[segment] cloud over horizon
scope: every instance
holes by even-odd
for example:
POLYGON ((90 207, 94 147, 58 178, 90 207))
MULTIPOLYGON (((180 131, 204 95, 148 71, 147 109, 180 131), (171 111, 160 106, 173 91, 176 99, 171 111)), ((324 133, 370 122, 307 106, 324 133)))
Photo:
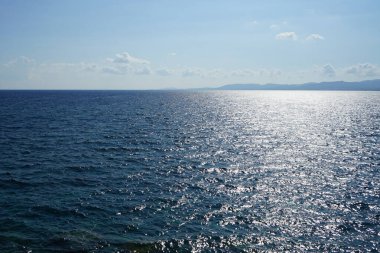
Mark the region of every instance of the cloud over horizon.
POLYGON ((132 56, 127 52, 116 54, 114 58, 108 58, 106 64, 103 63, 104 66, 101 69, 103 73, 109 74, 124 75, 128 74, 145 75, 149 75, 153 73, 150 67, 151 62, 145 59, 132 56), (111 63, 111 65, 108 64, 111 63))
POLYGON ((150 64, 150 62, 149 61, 144 59, 131 56, 128 52, 122 52, 124 53, 116 54, 115 58, 110 58, 110 61, 116 63, 133 64, 150 64))
POLYGON ((294 32, 281 32, 283 33, 279 33, 274 37, 278 40, 297 40, 298 38, 297 34, 294 32))
POLYGON ((169 76, 173 74, 173 71, 169 69, 165 68, 160 68, 162 69, 158 69, 155 71, 157 75, 162 76, 169 76))
POLYGON ((318 34, 309 34, 311 35, 307 36, 306 40, 310 41, 323 40, 324 40, 324 37, 322 35, 318 34))
POLYGON ((196 66, 180 66, 176 67, 164 66, 156 66, 148 60, 132 56, 128 53, 116 54, 116 57, 96 62, 51 62, 49 63, 39 62, 27 56, 17 57, 0 64, 0 74, 5 81, 0 83, 0 87, 9 87, 13 84, 35 84, 44 83, 48 85, 55 82, 68 84, 80 82, 87 80, 98 80, 108 84, 114 83, 127 84, 132 80, 144 80, 153 88, 162 86, 156 81, 161 80, 165 80, 164 86, 176 84, 188 85, 189 83, 202 80, 205 86, 221 85, 227 83, 286 83, 292 83, 319 82, 327 80, 359 81, 380 78, 380 69, 379 65, 368 63, 360 63, 347 66, 337 67, 329 63, 311 68, 306 68, 293 71, 279 68, 248 67, 236 68, 207 68, 196 66))
POLYGON ((380 67, 373 64, 365 63, 363 64, 359 64, 352 66, 351 66, 346 69, 346 73, 354 75, 356 75, 364 77, 372 77, 379 76, 380 74, 380 67))
POLYGON ((328 77, 335 77, 336 75, 336 71, 334 67, 330 64, 327 64, 323 66, 322 69, 322 74, 328 77))

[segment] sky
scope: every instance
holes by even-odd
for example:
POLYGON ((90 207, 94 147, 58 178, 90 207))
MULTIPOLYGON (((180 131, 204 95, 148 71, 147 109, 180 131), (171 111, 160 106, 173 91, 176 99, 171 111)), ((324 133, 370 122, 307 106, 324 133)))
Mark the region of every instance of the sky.
POLYGON ((237 83, 259 83, 295 84, 309 82, 336 81, 360 81, 380 78, 380 0, 267 0, 258 1, 252 0, 195 0, 191 1, 177 0, 68 0, 62 1, 40 0, 0 0, 0 89, 147 89, 212 87, 237 83))

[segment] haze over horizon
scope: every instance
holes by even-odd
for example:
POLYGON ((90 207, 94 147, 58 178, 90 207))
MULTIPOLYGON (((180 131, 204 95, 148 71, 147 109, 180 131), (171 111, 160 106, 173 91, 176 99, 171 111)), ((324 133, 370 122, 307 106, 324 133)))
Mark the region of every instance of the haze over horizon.
POLYGON ((230 83, 259 83, 294 84, 330 81, 360 81, 380 78, 380 56, 378 46, 380 42, 380 2, 373 0, 355 1, 351 0, 313 1, 290 0, 285 2, 277 0, 265 1, 206 1, 107 1, 93 0, 42 1, 0 0, 0 89, 147 89, 215 87, 230 83))

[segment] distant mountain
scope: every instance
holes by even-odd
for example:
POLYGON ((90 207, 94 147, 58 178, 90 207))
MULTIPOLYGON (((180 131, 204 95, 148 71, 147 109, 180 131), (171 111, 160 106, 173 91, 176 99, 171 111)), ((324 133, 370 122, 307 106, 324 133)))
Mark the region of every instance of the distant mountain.
POLYGON ((357 82, 346 82, 342 81, 328 82, 313 83, 297 84, 267 84, 263 85, 257 84, 232 84, 226 85, 216 88, 218 90, 335 90, 368 91, 380 91, 380 78, 375 80, 369 80, 357 82))

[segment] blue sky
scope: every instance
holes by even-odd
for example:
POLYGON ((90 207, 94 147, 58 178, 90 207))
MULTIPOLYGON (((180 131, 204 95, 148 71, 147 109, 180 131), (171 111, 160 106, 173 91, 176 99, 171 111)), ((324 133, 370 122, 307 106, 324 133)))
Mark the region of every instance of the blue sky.
POLYGON ((231 83, 281 83, 285 84, 339 80, 354 81, 380 78, 380 1, 376 0, 307 0, 225 1, 221 0, 185 1, 144 0, 140 1, 70 0, 60 1, 38 0, 32 1, 0 0, 0 88, 13 89, 143 89, 211 87, 231 83))

